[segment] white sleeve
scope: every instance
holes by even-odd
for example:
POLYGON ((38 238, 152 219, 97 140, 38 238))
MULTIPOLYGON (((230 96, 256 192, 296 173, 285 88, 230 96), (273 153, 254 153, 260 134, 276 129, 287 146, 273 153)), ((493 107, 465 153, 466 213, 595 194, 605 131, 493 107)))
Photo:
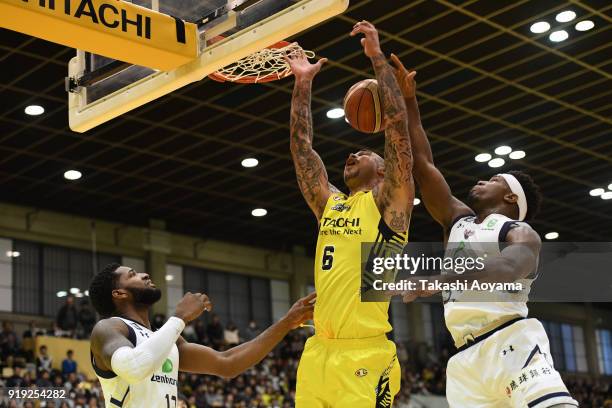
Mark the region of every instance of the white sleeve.
POLYGON ((161 328, 154 333, 145 341, 133 348, 127 346, 118 348, 113 354, 111 358, 111 367, 114 373, 131 384, 141 381, 152 374, 162 363, 167 357, 172 347, 176 342, 184 328, 185 324, 182 319, 175 317, 171 317, 161 328))

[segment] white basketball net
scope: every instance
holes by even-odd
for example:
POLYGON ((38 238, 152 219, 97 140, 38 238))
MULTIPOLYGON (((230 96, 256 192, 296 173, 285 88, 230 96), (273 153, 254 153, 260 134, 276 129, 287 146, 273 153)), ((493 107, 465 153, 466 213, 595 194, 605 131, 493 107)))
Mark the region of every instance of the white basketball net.
POLYGON ((307 58, 314 58, 316 53, 303 49, 296 43, 292 43, 282 48, 266 48, 250 55, 223 68, 212 75, 218 79, 233 82, 242 82, 255 83, 281 79, 291 75, 291 70, 289 66, 282 57, 286 54, 290 56, 303 52, 307 58))

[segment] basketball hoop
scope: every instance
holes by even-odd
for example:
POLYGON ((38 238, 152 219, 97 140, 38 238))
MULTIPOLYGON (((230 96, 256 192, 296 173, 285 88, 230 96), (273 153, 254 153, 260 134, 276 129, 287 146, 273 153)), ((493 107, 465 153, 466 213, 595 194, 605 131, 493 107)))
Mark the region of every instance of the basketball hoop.
POLYGON ((264 83, 279 80, 289 76, 292 74, 290 67, 285 61, 283 57, 286 54, 291 55, 303 51, 307 58, 314 58, 315 54, 311 51, 304 50, 296 43, 290 43, 286 41, 281 41, 273 45, 263 49, 229 65, 209 75, 210 78, 218 82, 228 82, 252 84, 253 83, 264 83))

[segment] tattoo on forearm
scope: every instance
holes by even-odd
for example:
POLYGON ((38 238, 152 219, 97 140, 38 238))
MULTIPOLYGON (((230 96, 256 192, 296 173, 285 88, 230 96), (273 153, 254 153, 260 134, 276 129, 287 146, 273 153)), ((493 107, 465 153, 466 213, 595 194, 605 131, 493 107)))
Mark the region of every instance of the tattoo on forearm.
POLYGON ((389 227, 396 230, 404 231, 408 229, 408 222, 411 214, 405 212, 391 211, 391 218, 389 227))
MULTIPOLYGON (((378 198, 381 208, 384 212, 391 205, 393 200, 404 194, 413 187, 412 174, 413 160, 408 127, 408 116, 404 99, 391 67, 387 62, 385 56, 381 54, 372 58, 373 65, 379 85, 379 91, 381 95, 386 123, 385 138, 385 179, 378 198)), ((398 226, 407 225, 410 216, 410 212, 403 212, 391 211, 391 222, 398 226), (396 219, 399 215, 404 218, 403 224, 396 219)), ((395 229, 394 225, 389 226, 395 229)))
POLYGON ((321 195, 323 186, 328 185, 327 178, 327 174, 320 158, 316 152, 312 149, 313 131, 311 108, 311 83, 307 81, 296 81, 293 93, 290 128, 291 136, 290 142, 292 155, 296 171, 298 184, 306 200, 315 213, 319 216, 322 211, 325 204, 321 202, 321 195))

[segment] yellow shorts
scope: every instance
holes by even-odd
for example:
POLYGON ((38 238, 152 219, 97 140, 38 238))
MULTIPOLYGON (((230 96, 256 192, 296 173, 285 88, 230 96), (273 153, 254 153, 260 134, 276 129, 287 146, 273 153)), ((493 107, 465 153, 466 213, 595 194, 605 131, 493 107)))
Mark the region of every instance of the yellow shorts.
POLYGON ((307 341, 299 365, 297 375, 296 408, 386 408, 392 406, 394 397, 400 391, 401 371, 396 355, 396 346, 383 335, 378 337, 357 339, 327 339, 320 336, 310 337, 307 341))

